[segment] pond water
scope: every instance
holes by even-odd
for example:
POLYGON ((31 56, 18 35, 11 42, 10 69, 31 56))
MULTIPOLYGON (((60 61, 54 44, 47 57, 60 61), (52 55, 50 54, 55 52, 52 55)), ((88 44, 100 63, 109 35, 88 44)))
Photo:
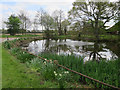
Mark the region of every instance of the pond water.
POLYGON ((37 55, 41 53, 54 53, 60 55, 60 54, 69 55, 67 54, 71 55, 72 54, 76 56, 80 56, 84 57, 84 61, 95 59, 98 60, 102 58, 109 60, 118 58, 119 56, 120 58, 119 54, 120 49, 119 45, 116 44, 111 42, 112 43, 100 43, 96 42, 80 41, 68 39, 58 40, 54 40, 48 39, 50 40, 39 40, 30 42, 27 48, 28 51, 37 55))

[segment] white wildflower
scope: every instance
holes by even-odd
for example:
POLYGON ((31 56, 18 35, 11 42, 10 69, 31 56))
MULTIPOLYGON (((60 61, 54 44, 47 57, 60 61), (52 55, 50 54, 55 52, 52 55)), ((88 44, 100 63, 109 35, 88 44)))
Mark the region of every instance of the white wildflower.
POLYGON ((50 58, 50 63, 52 63, 52 60, 50 58))
POLYGON ((59 76, 62 76, 60 73, 59 76))
POLYGON ((67 74, 70 72, 66 71, 63 73, 67 74))
POLYGON ((45 60, 47 60, 46 58, 45 60))
POLYGON ((57 76, 57 73, 55 73, 55 76, 57 76))
POLYGON ((69 73, 69 71, 66 71, 66 73, 69 73))
POLYGON ((43 63, 46 65, 46 62, 43 63))
POLYGON ((56 74, 55 70, 54 73, 55 74, 56 74))

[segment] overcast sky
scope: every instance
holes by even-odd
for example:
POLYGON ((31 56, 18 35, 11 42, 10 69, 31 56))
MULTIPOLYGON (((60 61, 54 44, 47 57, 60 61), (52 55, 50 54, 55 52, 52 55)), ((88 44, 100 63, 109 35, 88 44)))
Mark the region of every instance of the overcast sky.
MULTIPOLYGON (((29 16, 31 20, 33 20, 36 13, 36 11, 37 11, 41 8, 42 8, 51 14, 54 10, 58 10, 60 9, 64 11, 65 12, 65 16, 67 16, 67 12, 72 8, 72 3, 76 0, 0 0, 0 28, 2 28, 3 24, 2 26, 2 21, 6 21, 8 17, 12 14, 16 14, 16 15, 22 10, 26 11, 28 16, 29 16)), ((113 25, 113 22, 109 22, 111 23, 108 23, 108 25, 113 25)), ((115 0, 109 0, 112 1, 117 1, 115 0)))

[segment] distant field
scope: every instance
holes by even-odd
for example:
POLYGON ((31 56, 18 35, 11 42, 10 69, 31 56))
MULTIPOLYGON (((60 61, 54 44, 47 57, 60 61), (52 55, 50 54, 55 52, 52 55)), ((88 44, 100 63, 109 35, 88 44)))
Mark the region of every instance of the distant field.
POLYGON ((12 36, 9 34, 0 34, 0 37, 4 38, 11 37, 9 38, 14 37, 31 37, 38 36, 42 36, 42 33, 34 33, 36 34, 32 33, 27 34, 29 33, 23 35, 21 34, 17 34, 13 36, 12 36))

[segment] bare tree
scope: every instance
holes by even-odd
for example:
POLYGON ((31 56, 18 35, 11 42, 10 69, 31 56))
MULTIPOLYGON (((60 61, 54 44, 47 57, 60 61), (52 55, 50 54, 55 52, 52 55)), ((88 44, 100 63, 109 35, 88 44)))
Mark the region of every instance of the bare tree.
POLYGON ((44 31, 47 38, 50 38, 50 34, 51 36, 50 32, 51 34, 50 29, 53 29, 53 18, 46 12, 44 12, 42 17, 42 21, 41 25, 44 26, 45 30, 46 31, 44 31))
POLYGON ((38 30, 38 23, 39 25, 37 18, 37 16, 35 16, 33 23, 33 30, 36 31, 38 30))
POLYGON ((56 10, 53 12, 53 16, 55 24, 55 29, 57 29, 59 34, 60 35, 64 34, 62 32, 62 22, 64 18, 64 14, 62 10, 56 10))
POLYGON ((19 12, 18 16, 22 23, 20 27, 21 27, 22 33, 22 35, 25 30, 25 33, 30 26, 31 26, 31 22, 29 18, 30 17, 28 17, 26 12, 22 10, 21 12, 20 10, 20 14, 19 12))
POLYGON ((41 7, 39 11, 38 9, 36 16, 38 24, 42 27, 42 32, 43 30, 43 26, 44 28, 43 23, 43 16, 45 12, 41 7))

